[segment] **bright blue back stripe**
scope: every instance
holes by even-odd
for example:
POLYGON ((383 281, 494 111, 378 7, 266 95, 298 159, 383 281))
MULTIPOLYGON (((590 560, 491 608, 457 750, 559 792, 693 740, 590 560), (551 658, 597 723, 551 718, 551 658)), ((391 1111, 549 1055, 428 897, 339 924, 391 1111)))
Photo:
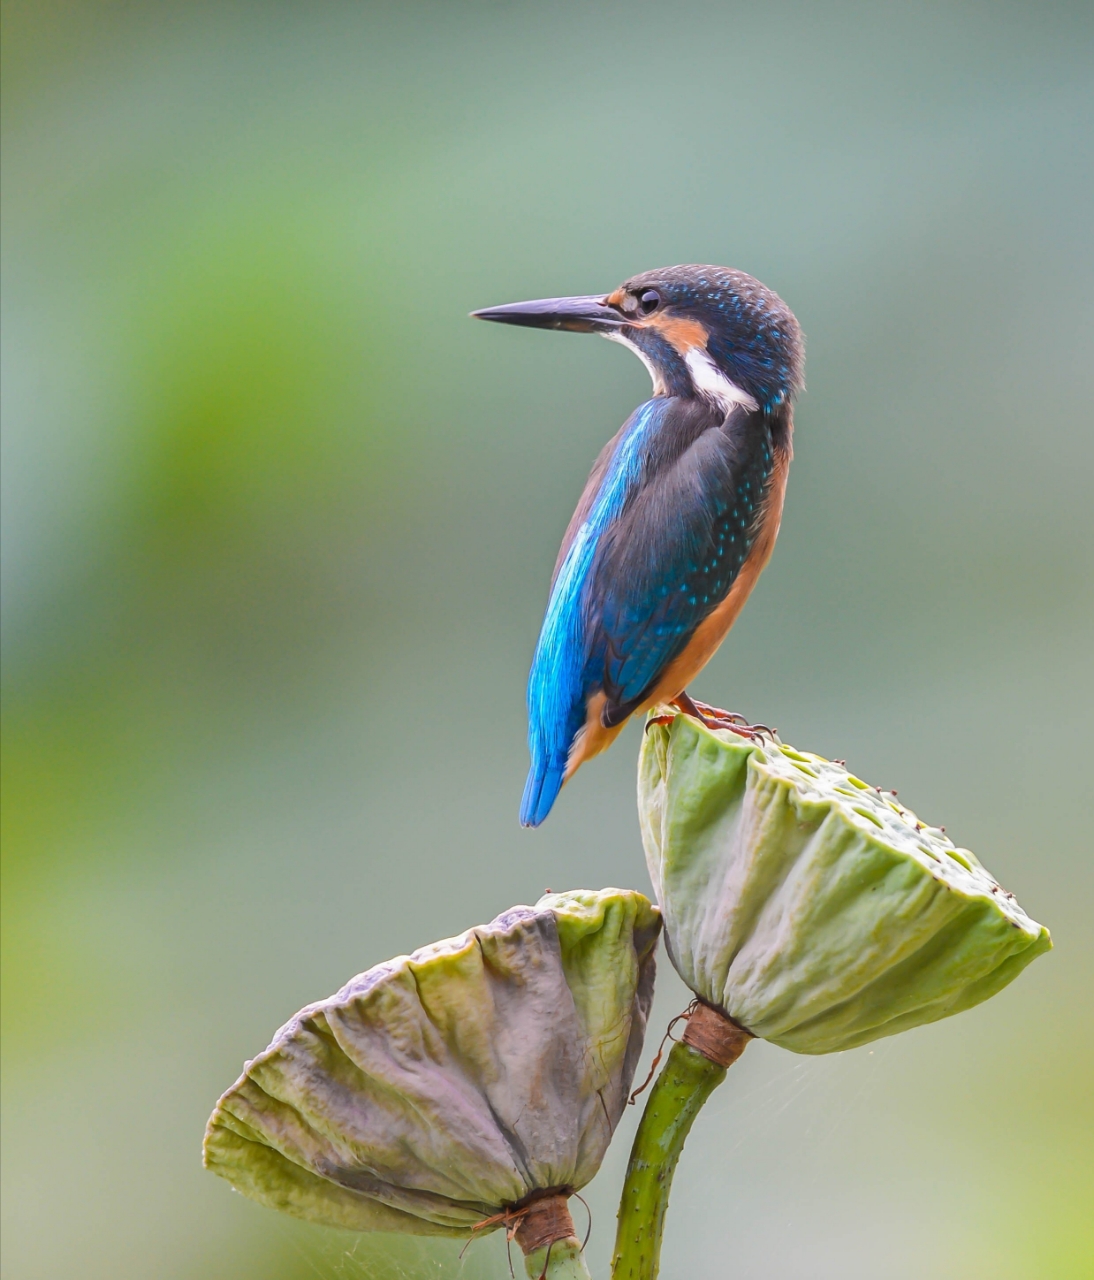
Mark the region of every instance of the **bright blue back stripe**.
POLYGON ((630 489, 641 473, 643 443, 658 421, 666 401, 651 400, 637 408, 621 438, 588 515, 573 540, 554 583, 531 670, 528 687, 529 743, 532 755, 532 775, 541 778, 549 770, 564 766, 573 738, 585 719, 583 674, 587 656, 584 629, 584 592, 600 535, 621 512, 630 489))

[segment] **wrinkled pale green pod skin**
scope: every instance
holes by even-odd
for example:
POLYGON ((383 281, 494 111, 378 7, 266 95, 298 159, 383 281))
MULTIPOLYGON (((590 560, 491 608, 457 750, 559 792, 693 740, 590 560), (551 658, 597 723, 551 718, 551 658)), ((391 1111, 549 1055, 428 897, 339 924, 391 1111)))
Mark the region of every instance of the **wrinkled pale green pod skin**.
POLYGON ((996 993, 1051 944, 1048 931, 1031 920, 970 854, 835 763, 776 744, 758 745, 728 731, 711 732, 690 716, 676 715, 670 724, 649 725, 639 763, 639 811, 649 871, 664 915, 667 949, 682 978, 700 998, 724 1011, 753 1034, 800 1053, 819 1054, 847 1049, 967 1009, 996 993))
POLYGON ((304 1219, 342 1228, 466 1236, 474 1225, 537 1189, 584 1186, 596 1173, 625 1104, 641 1049, 652 992, 659 914, 641 893, 610 889, 547 896, 535 908, 515 907, 491 923, 368 970, 325 1001, 308 1006, 287 1023, 218 1103, 206 1129, 204 1164, 251 1198, 304 1219))

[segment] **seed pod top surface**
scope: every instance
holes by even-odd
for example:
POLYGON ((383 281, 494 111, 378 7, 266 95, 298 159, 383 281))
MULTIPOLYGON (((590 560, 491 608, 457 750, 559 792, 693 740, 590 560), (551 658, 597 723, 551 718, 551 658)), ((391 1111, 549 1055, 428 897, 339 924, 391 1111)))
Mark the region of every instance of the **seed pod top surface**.
POLYGON ((220 1100, 206 1128, 204 1163, 243 1193, 265 1204, 316 1222, 354 1229, 466 1235, 473 1225, 540 1189, 582 1187, 596 1173, 623 1108, 641 1049, 652 992, 659 914, 641 893, 608 889, 548 895, 534 907, 515 907, 483 926, 367 970, 328 999, 308 1006, 289 1021, 220 1100))
POLYGON ((941 830, 922 823, 890 793, 880 792, 832 761, 774 742, 754 743, 726 730, 712 732, 692 717, 677 714, 670 723, 649 724, 639 765, 639 808, 647 863, 664 916, 667 948, 680 974, 696 994, 753 1033, 798 1052, 823 1053, 847 1048, 967 1009, 994 994, 1051 944, 1048 931, 1032 920, 968 850, 956 847, 941 830))

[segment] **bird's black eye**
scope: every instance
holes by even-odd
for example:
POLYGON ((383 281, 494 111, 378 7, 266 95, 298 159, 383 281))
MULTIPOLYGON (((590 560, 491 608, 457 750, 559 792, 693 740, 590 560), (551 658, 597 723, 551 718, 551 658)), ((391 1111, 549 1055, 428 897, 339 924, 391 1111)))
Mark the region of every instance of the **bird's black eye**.
POLYGON ((653 290, 647 290, 640 295, 639 300, 639 306, 643 314, 648 315, 655 311, 660 304, 661 299, 657 291, 653 290))

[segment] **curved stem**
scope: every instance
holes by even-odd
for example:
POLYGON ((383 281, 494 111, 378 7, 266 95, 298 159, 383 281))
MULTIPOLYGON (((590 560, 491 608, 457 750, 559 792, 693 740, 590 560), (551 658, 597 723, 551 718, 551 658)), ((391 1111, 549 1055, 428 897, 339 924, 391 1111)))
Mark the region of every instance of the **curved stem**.
POLYGON ((526 1273, 532 1280, 591 1280, 580 1242, 573 1238, 555 1242, 550 1248, 542 1247, 525 1256, 526 1273))
POLYGON ((612 1280, 655 1280, 658 1274, 663 1227, 674 1171, 693 1121, 712 1091, 723 1081, 727 1070, 681 1041, 674 1045, 663 1068, 651 1090, 630 1155, 618 1217, 618 1227, 612 1265, 612 1280))

